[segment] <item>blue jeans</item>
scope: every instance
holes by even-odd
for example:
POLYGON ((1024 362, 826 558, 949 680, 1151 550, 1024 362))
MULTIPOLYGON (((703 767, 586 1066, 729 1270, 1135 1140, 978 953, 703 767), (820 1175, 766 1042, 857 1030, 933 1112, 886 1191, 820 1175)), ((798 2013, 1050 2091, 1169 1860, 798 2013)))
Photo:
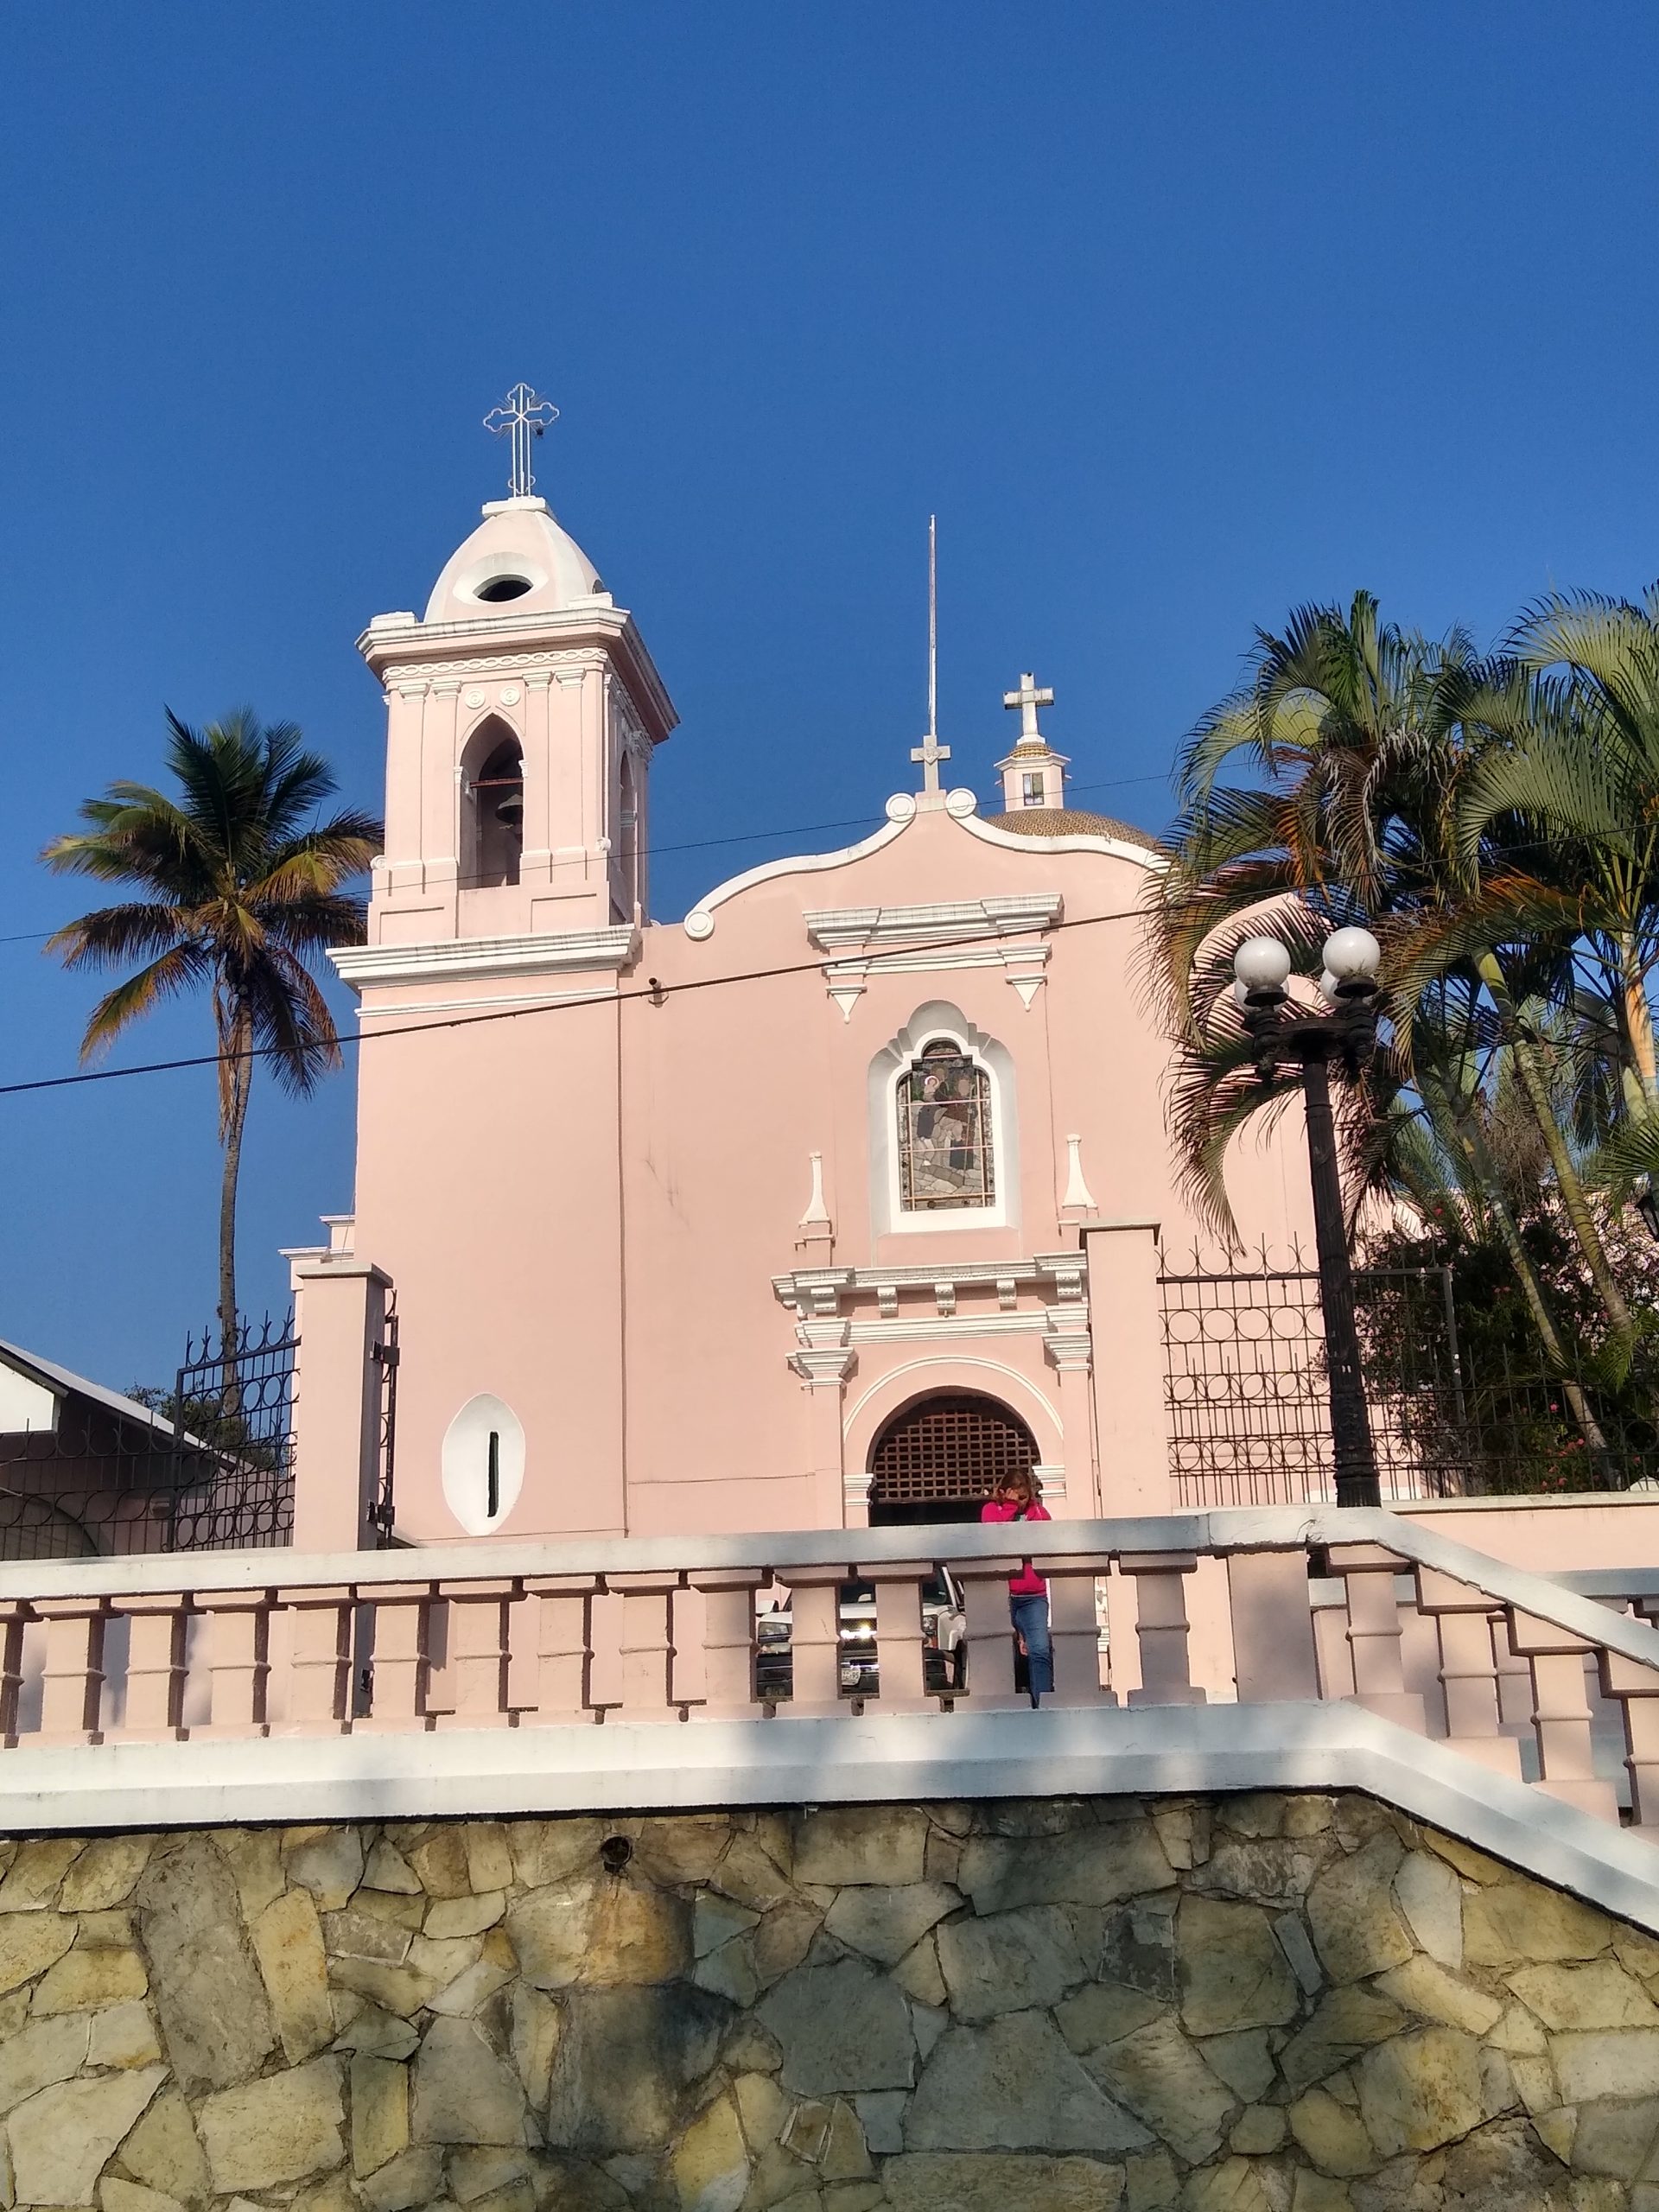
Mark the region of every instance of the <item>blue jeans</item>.
POLYGON ((1009 1603, 1014 1628, 1025 1641, 1031 1689, 1039 1694, 1052 1692, 1054 1687, 1048 1600, 1046 1593, 1017 1594, 1011 1592, 1009 1603))

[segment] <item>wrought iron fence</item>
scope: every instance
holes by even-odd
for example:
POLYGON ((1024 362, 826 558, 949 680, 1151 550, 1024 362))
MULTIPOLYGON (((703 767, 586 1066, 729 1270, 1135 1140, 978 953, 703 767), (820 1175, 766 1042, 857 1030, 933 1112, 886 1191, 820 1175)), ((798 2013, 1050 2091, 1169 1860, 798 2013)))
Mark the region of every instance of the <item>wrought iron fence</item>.
POLYGON ((285 1545, 291 1541, 293 1517, 292 1397, 298 1340, 292 1315, 242 1324, 228 1357, 222 1339, 190 1339, 171 1391, 141 1390, 124 1396, 44 1368, 38 1400, 52 1410, 23 1428, 0 1433, 0 1559, 92 1556, 285 1545))
POLYGON ((373 1344, 372 1355, 378 1371, 378 1452, 375 1491, 370 1514, 377 1548, 389 1548, 393 1543, 395 1523, 394 1483, 397 1382, 400 1359, 396 1290, 388 1293, 379 1340, 373 1344))
MULTIPOLYGON (((1383 1503, 1427 1497, 1621 1489, 1659 1479, 1659 1428, 1631 1412, 1630 1390, 1612 1391, 1582 1355, 1570 1371, 1554 1372, 1507 1337, 1483 1330, 1473 1344, 1461 1339, 1451 1268, 1393 1265, 1355 1269, 1356 1304, 1372 1433, 1383 1503)), ((1160 1276, 1172 1474, 1181 1506, 1327 1503, 1335 1497, 1334 1459, 1318 1272, 1295 1247, 1283 1263, 1263 1249, 1248 1267, 1211 1268, 1195 1250, 1191 1267, 1160 1276)))

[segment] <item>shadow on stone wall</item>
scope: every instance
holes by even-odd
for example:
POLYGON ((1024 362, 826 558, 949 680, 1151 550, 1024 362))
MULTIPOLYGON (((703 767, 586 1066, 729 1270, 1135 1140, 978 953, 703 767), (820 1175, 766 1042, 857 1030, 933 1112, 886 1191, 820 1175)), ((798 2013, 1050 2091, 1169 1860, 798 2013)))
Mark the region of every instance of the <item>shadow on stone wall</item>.
POLYGON ((1206 1801, 1024 1801, 781 1813, 305 1828, 0 1844, 0 2202, 129 2212, 283 2204, 300 2211, 645 2212, 1659 2212, 1659 1942, 1363 1799, 1255 1795, 1206 1801))

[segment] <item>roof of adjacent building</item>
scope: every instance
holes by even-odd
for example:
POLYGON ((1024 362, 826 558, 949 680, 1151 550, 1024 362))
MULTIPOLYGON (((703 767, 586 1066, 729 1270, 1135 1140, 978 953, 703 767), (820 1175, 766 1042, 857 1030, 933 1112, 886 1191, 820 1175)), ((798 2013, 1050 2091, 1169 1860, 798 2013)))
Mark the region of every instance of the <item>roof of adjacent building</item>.
POLYGON ((72 1392, 122 1417, 172 1435, 173 1423, 137 1401, 117 1392, 5 1340, 0 1340, 0 1362, 54 1393, 72 1392))
POLYGON ((1013 810, 987 818, 997 828, 1020 835, 1040 837, 1056 837, 1076 835, 1105 836, 1154 851, 1163 850, 1160 840, 1144 830, 1116 818, 1086 810, 1036 806, 1013 810))

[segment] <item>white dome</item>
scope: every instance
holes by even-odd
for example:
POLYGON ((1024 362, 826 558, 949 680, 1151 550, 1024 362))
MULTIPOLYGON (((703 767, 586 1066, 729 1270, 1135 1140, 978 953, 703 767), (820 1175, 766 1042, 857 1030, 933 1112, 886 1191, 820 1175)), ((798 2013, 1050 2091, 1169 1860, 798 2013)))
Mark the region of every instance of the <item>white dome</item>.
POLYGON ((425 610, 425 622, 472 620, 493 615, 516 616, 549 613, 592 597, 601 589, 599 576, 588 557, 555 520, 543 500, 532 496, 493 503, 484 509, 484 520, 452 556, 435 584, 425 610))

